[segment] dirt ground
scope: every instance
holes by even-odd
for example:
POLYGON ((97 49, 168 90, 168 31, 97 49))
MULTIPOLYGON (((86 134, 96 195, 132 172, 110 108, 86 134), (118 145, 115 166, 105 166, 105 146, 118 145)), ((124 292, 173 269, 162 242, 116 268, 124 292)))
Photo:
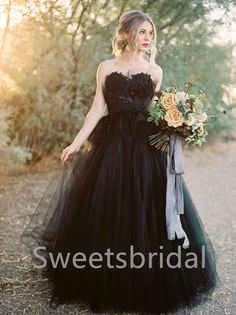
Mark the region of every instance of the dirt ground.
MULTIPOLYGON (((200 148, 185 150, 185 172, 184 177, 206 229, 218 256, 218 272, 223 286, 216 289, 208 302, 191 311, 187 311, 183 314, 202 315, 225 315, 236 314, 236 227, 236 216, 235 212, 236 200, 236 137, 227 140, 223 138, 219 141, 212 141, 200 148)), ((51 308, 49 304, 49 290, 46 279, 41 279, 39 275, 33 271, 30 265, 30 256, 26 248, 20 241, 20 236, 24 228, 46 188, 53 172, 37 172, 18 175, 13 175, 2 181, 0 188, 0 239, 1 249, 0 253, 1 269, 0 283, 1 293, 0 313, 5 315, 12 314, 16 315, 21 314, 39 315, 60 314, 66 315, 71 314, 92 314, 89 310, 79 305, 62 305, 55 309, 51 308)))

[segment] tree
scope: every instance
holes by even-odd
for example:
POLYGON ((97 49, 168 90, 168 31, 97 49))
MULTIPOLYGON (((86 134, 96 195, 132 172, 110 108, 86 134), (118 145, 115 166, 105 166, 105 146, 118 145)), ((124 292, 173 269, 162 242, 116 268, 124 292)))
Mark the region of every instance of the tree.
MULTIPOLYGON (((119 16, 126 10, 137 9, 143 10, 152 16, 158 31, 158 53, 156 61, 164 70, 164 79, 162 87, 173 85, 176 81, 180 86, 194 74, 198 79, 196 89, 201 89, 207 94, 207 104, 214 110, 227 108, 227 112, 232 108, 225 101, 226 87, 233 84, 232 63, 232 45, 219 46, 212 41, 217 27, 236 3, 232 1, 217 0, 213 1, 197 0, 189 1, 185 0, 131 1, 87 0, 79 1, 71 0, 66 3, 58 0, 46 0, 36 1, 12 0, 9 12, 20 6, 25 12, 22 22, 14 28, 8 29, 8 36, 4 38, 7 45, 2 46, 2 56, 1 71, 14 82, 16 88, 10 92, 7 103, 14 107, 14 112, 9 131, 13 142, 31 148, 36 159, 56 149, 60 150, 62 146, 69 144, 81 125, 85 115, 91 105, 95 90, 95 75, 98 64, 104 59, 113 58, 111 48, 111 42, 119 16), (223 10, 222 19, 209 20, 209 14, 218 6, 223 10)), ((210 126, 214 129, 231 128, 233 120, 227 119, 227 126, 224 118, 219 118, 216 124, 210 126)))

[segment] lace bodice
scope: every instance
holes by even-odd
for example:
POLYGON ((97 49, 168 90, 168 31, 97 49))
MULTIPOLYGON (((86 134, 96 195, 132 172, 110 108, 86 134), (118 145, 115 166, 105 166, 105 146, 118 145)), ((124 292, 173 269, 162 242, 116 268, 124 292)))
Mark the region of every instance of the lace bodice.
POLYGON ((155 133, 157 128, 154 124, 147 121, 147 118, 149 113, 151 101, 154 95, 155 90, 154 83, 151 77, 151 75, 145 72, 141 72, 134 74, 130 77, 125 75, 122 72, 114 71, 109 74, 106 77, 103 89, 104 96, 107 107, 107 114, 101 118, 97 125, 89 137, 89 141, 92 143, 108 143, 109 141, 113 141, 118 137, 122 137, 123 141, 128 142, 134 139, 147 139, 147 135, 155 133))
POLYGON ((108 110, 108 114, 112 114, 116 113, 120 111, 148 111, 151 99, 154 95, 154 83, 152 79, 150 74, 144 72, 140 72, 132 75, 129 77, 122 73, 117 71, 113 71, 106 77, 103 91, 108 110))

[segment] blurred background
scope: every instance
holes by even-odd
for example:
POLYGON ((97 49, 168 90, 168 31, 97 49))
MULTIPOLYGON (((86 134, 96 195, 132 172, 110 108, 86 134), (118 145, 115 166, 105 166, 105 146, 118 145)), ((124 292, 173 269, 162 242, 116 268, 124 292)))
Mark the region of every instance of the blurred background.
POLYGON ((158 52, 155 62, 162 67, 164 74, 161 88, 176 85, 180 88, 187 82, 193 79, 197 82, 191 92, 203 91, 206 96, 205 105, 211 116, 207 141, 202 147, 189 148, 185 152, 185 172, 184 177, 203 222, 217 252, 219 273, 223 286, 218 289, 207 303, 186 314, 197 315, 234 315, 236 307, 235 301, 236 275, 235 271, 236 251, 236 218, 235 214, 236 194, 236 129, 236 0, 139 0, 135 1, 113 0, 0 0, 0 241, 0 267, 1 271, 0 284, 0 314, 86 314, 91 315, 91 312, 77 305, 62 305, 54 311, 48 305, 49 293, 47 283, 35 272, 31 271, 31 263, 28 251, 21 245, 20 238, 26 224, 45 193, 49 196, 55 190, 60 179, 61 167, 60 157, 62 149, 71 143, 81 127, 95 95, 97 67, 102 60, 114 58, 112 54, 111 40, 121 14, 127 10, 138 9, 148 13, 153 19, 157 28, 157 44, 158 52))
POLYGON ((86 0, 82 1, 68 0, 28 0, 0 0, 0 174, 10 174, 35 169, 36 165, 42 169, 58 163, 62 149, 71 143, 78 132, 91 105, 95 94, 97 66, 102 60, 112 58, 111 41, 120 16, 125 10, 138 9, 148 13, 153 19, 157 28, 157 46, 158 50, 156 61, 163 69, 164 73, 162 88, 176 84, 180 87, 193 78, 197 79, 193 92, 201 90, 206 94, 206 105, 216 116, 209 126, 209 138, 223 135, 225 139, 231 138, 235 126, 236 86, 235 78, 236 66, 236 1, 212 0, 189 0, 132 1, 86 0))

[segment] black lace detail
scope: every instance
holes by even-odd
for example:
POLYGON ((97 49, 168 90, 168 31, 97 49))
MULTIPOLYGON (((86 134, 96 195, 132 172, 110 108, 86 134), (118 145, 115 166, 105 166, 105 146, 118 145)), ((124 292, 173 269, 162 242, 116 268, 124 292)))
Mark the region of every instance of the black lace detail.
POLYGON ((132 81, 131 79, 128 89, 130 97, 131 96, 137 97, 144 98, 144 99, 150 97, 151 94, 152 96, 152 84, 151 85, 150 82, 151 79, 151 84, 152 82, 151 78, 150 80, 145 79, 145 78, 142 80, 140 80, 140 76, 136 76, 132 81))
POLYGON ((107 75, 105 82, 104 88, 104 92, 105 100, 108 106, 108 112, 111 114, 119 110, 140 110, 147 111, 150 101, 154 94, 154 83, 151 77, 151 75, 145 72, 141 72, 128 76, 118 71, 114 71, 107 75))
POLYGON ((132 74, 131 77, 127 76, 120 72, 115 71, 106 76, 104 94, 108 109, 108 115, 105 116, 100 120, 88 139, 92 143, 99 143, 113 141, 117 135, 122 135, 125 142, 135 138, 139 139, 148 137, 146 136, 155 132, 156 130, 155 124, 146 122, 148 114, 150 101, 154 94, 154 85, 150 74, 143 72, 132 74))

